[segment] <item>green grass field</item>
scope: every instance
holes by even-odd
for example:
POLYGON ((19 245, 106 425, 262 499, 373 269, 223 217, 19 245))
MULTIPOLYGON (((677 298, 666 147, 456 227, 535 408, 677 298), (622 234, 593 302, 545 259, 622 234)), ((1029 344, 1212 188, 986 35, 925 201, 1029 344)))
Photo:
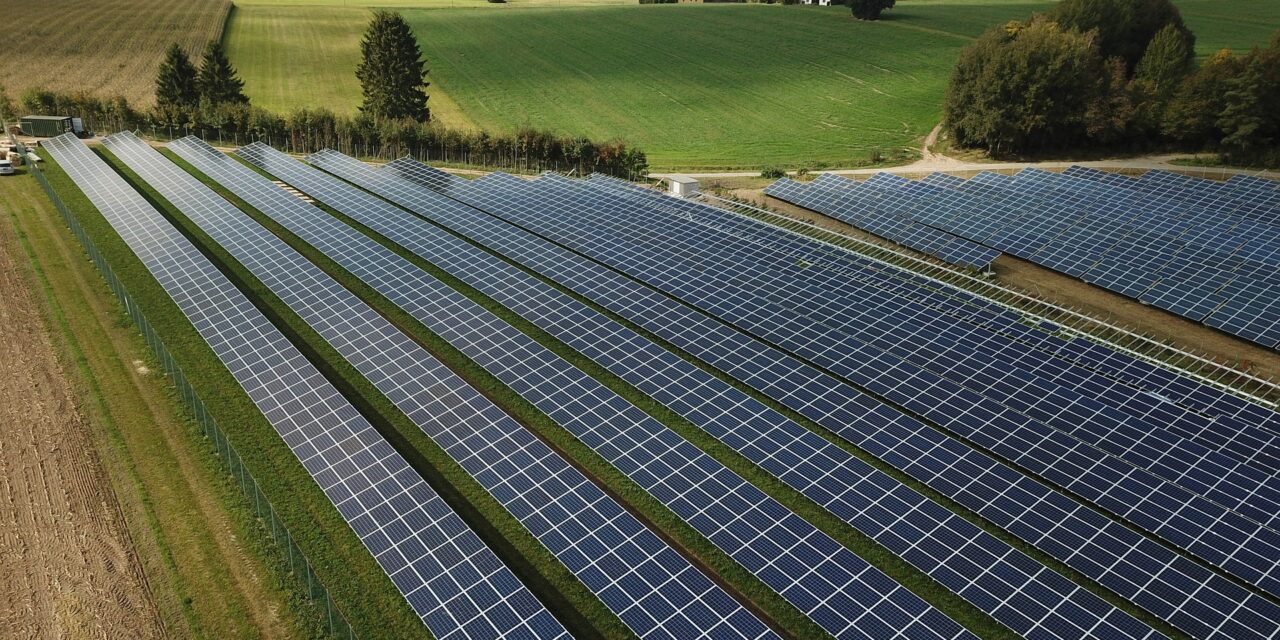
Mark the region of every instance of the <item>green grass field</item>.
MULTIPOLYGON (((348 3, 336 0, 270 0, 239 5, 228 27, 227 42, 254 101, 276 111, 310 105, 352 111, 360 100, 355 74, 359 38, 371 5, 397 7, 413 25, 429 62, 433 113, 445 124, 501 131, 525 124, 601 139, 622 138, 646 150, 654 168, 714 169, 766 165, 851 166, 866 163, 872 150, 912 153, 937 121, 949 71, 959 50, 987 27, 1049 8, 1048 0, 913 0, 901 3, 878 24, 854 21, 843 8, 742 5, 574 6, 541 0, 517 5, 492 5, 476 0, 402 0, 348 3)), ((1270 0, 1181 0, 1186 19, 1198 35, 1201 56, 1225 47, 1241 50, 1263 43, 1280 24, 1280 4, 1270 0)))

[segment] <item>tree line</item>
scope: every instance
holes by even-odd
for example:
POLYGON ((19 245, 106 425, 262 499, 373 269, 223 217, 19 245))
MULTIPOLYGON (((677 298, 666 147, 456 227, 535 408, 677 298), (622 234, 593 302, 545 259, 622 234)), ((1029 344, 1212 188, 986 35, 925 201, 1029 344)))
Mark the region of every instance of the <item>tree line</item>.
POLYGON ((84 119, 87 127, 96 131, 136 130, 160 139, 197 135, 212 141, 238 145, 259 141, 289 152, 308 153, 330 147, 351 155, 389 159, 409 155, 421 160, 528 171, 597 172, 634 180, 647 175, 647 155, 621 141, 599 141, 526 127, 502 134, 451 129, 430 120, 425 64, 413 33, 399 14, 377 11, 361 43, 362 60, 356 71, 363 90, 363 101, 356 114, 339 114, 324 108, 304 108, 280 115, 253 105, 243 92, 243 83, 219 42, 207 45, 198 68, 176 43, 168 49, 156 75, 155 106, 139 109, 121 97, 103 99, 86 93, 66 94, 37 89, 22 94, 15 105, 0 85, 0 114, 23 112, 38 115, 75 115, 84 119))
POLYGON ((944 107, 944 120, 960 146, 984 149, 995 157, 1089 151, 1133 152, 1166 149, 1218 152, 1224 161, 1244 165, 1280 166, 1280 31, 1267 44, 1240 56, 1224 49, 1197 66, 1194 35, 1170 0, 1064 0, 1047 13, 991 29, 962 52, 952 75, 944 107))

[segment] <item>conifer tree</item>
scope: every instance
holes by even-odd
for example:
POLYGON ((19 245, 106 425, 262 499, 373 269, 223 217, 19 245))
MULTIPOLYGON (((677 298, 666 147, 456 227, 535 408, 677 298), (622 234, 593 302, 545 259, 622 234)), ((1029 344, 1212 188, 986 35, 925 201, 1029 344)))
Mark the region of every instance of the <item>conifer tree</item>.
POLYGON ((211 41, 206 48, 197 78, 197 84, 200 100, 213 104, 238 103, 247 103, 248 99, 243 93, 243 81, 239 79, 235 69, 230 62, 222 45, 216 41, 211 41))
POLYGON ((197 73, 187 54, 174 42, 168 49, 158 72, 156 82, 156 104, 163 109, 172 108, 190 108, 196 106, 199 96, 196 84, 197 73))
POLYGON ((410 118, 422 122, 428 121, 430 117, 425 90, 427 86, 425 63, 415 37, 407 22, 398 13, 377 10, 361 42, 362 61, 357 68, 357 76, 362 83, 363 95, 362 112, 378 118, 410 118))

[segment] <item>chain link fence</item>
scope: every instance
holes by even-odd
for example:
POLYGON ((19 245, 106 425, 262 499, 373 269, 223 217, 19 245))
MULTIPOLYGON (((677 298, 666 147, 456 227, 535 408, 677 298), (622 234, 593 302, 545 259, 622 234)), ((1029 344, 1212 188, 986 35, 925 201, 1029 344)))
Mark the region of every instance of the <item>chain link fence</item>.
MULTIPOLYGON (((56 208, 120 303, 139 330, 164 370, 193 414, 205 437, 213 446, 214 452, 243 493, 264 531, 269 533, 281 555, 287 562, 291 573, 297 578, 304 594, 322 611, 329 636, 345 640, 354 640, 356 635, 350 624, 335 604, 328 590, 316 576, 311 564, 300 549, 230 441, 225 433, 217 424, 169 351, 99 251, 34 162, 27 162, 28 168, 56 208)), ((11 140, 21 153, 27 153, 11 136, 11 140)))

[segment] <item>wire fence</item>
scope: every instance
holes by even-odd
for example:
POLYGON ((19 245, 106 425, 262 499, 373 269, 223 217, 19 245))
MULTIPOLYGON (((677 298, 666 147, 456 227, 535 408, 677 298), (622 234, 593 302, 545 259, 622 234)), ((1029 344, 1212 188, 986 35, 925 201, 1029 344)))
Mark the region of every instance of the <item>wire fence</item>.
MULTIPOLYGON (((335 604, 330 593, 316 576, 312 566, 251 474, 225 433, 217 424, 171 354, 97 248, 61 199, 35 162, 28 162, 27 166, 114 294, 139 330, 169 378, 194 416, 204 436, 213 447, 214 452, 243 493, 264 531, 269 533, 282 558, 287 561, 291 574, 295 576, 308 599, 322 611, 329 636, 345 640, 354 640, 357 636, 346 618, 335 604)), ((27 151, 10 136, 13 145, 23 154, 27 151)))

